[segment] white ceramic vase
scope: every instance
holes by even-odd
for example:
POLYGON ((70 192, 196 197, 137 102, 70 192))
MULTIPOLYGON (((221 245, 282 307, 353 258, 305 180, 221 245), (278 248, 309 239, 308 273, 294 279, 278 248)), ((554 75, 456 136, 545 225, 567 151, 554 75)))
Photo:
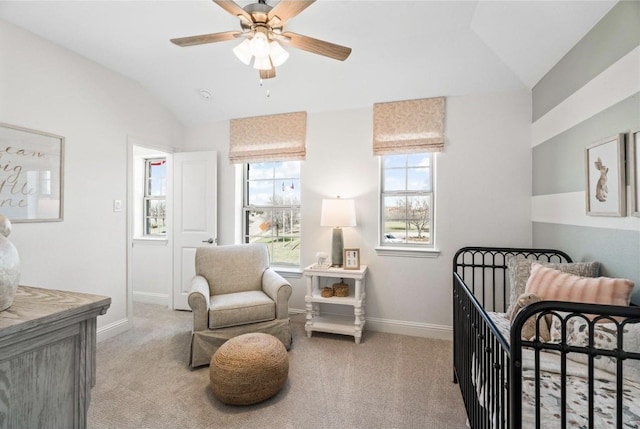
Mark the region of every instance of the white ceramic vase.
POLYGON ((0 312, 10 307, 14 300, 20 276, 20 262, 18 252, 15 246, 7 238, 11 232, 11 223, 6 217, 0 214, 0 312))

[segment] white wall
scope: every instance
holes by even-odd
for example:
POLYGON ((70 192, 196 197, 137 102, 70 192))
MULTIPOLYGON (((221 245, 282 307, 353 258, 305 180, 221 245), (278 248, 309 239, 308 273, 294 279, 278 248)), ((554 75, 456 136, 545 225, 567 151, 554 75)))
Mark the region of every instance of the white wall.
POLYGON ((177 119, 146 93, 138 84, 4 21, 0 20, 0 122, 53 133, 65 136, 64 217, 63 222, 15 224, 10 238, 19 250, 22 266, 21 284, 106 295, 112 297, 112 304, 107 314, 98 318, 99 335, 105 336, 120 331, 128 325, 130 316, 126 278, 126 207, 120 212, 113 212, 113 199, 127 201, 127 139, 131 136, 169 148, 180 146, 184 131, 177 119))
MULTIPOLYGON (((449 337, 451 321, 451 260, 456 250, 465 245, 531 245, 530 205, 531 183, 530 122, 531 101, 528 91, 480 96, 447 97, 446 151, 437 157, 437 186, 436 209, 437 244, 442 253, 436 259, 378 256, 375 251, 378 234, 378 159, 372 156, 372 108, 308 114, 307 158, 302 165, 302 261, 304 265, 312 263, 317 250, 330 251, 331 228, 319 228, 321 198, 339 196, 356 199, 358 227, 345 229, 345 246, 361 248, 361 262, 369 265, 370 273, 367 288, 366 316, 369 329, 418 335, 449 337)), ((219 244, 235 243, 237 199, 235 168, 228 161, 228 122, 186 129, 185 150, 219 150, 219 244)), ((294 288, 290 307, 301 312, 304 308, 304 283, 302 278, 290 278, 294 288)))

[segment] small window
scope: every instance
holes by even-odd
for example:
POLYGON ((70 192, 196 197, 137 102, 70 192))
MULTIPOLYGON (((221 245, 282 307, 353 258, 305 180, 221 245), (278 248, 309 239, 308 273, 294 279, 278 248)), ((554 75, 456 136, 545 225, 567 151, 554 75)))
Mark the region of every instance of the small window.
POLYGON ((300 161, 282 161, 245 164, 243 218, 244 243, 260 242, 268 245, 272 265, 289 266, 298 266, 300 262, 300 206, 301 202, 300 185, 300 161))
POLYGON ((166 189, 167 181, 166 158, 154 158, 152 159, 145 159, 145 184, 143 204, 144 206, 144 236, 166 236, 166 189))
POLYGON ((434 248, 433 211, 434 194, 433 183, 434 157, 432 153, 417 153, 419 154, 387 155, 381 158, 381 246, 417 247, 434 248))

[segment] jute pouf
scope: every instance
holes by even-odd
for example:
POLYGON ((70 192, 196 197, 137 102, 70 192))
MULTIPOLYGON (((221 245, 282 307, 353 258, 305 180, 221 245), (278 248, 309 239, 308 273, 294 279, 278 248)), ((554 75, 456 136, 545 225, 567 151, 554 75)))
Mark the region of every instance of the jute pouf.
POLYGON ((209 372, 211 388, 214 394, 221 402, 234 405, 247 405, 261 402, 275 395, 285 385, 288 375, 289 363, 286 349, 280 340, 271 335, 260 333, 251 333, 235 337, 225 342, 214 354, 211 359, 209 372))

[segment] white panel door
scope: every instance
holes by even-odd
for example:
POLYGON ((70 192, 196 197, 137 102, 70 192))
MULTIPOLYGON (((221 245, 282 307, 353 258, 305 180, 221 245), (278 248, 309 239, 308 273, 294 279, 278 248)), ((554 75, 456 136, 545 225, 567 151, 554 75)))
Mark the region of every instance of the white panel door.
POLYGON ((180 310, 189 310, 187 299, 192 278, 195 274, 195 254, 197 247, 206 246, 215 246, 217 241, 217 222, 216 185, 217 153, 212 151, 205 152, 185 152, 173 154, 174 168, 174 211, 173 308, 180 310))

